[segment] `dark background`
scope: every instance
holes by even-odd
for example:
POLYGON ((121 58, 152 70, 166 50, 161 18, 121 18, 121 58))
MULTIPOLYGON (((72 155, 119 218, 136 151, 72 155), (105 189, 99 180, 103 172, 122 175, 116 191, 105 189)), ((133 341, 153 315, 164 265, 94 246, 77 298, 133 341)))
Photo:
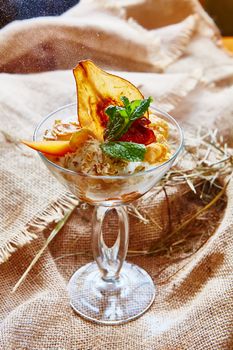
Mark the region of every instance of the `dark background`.
MULTIPOLYGON (((0 0, 0 28, 4 26, 14 20, 18 20, 23 19, 41 16, 53 16, 61 14, 79 2, 79 0, 0 0)), ((206 10, 214 20, 220 29, 223 36, 233 36, 233 0, 200 0, 200 1, 206 10)))
POLYGON ((233 36, 233 0, 205 0, 204 3, 204 7, 211 17, 213 18, 217 25, 220 29, 223 36, 233 36))
POLYGON ((14 20, 26 19, 29 18, 43 16, 52 16, 59 15, 75 5, 80 1, 78 0, 0 0, 0 28, 4 26, 14 20))

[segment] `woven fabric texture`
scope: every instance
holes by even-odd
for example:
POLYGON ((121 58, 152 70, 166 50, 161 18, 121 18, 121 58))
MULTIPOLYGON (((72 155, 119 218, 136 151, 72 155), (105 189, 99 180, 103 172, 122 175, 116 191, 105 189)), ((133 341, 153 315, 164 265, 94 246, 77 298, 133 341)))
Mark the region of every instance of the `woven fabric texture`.
MULTIPOLYGON (((170 112, 185 128, 195 128, 201 124, 209 128, 218 128, 230 147, 233 147, 233 58, 222 49, 218 30, 196 0, 127 0, 107 1, 84 0, 60 17, 31 19, 10 24, 0 31, 0 137, 1 153, 0 197, 1 209, 0 254, 0 283, 1 305, 0 348, 10 350, 20 349, 41 350, 95 350, 99 349, 120 350, 229 349, 233 348, 233 210, 233 182, 229 184, 226 195, 227 203, 225 210, 218 213, 218 220, 209 215, 202 228, 205 235, 210 226, 214 227, 204 245, 195 250, 198 244, 193 241, 194 251, 181 259, 177 256, 169 260, 165 252, 155 256, 139 256, 128 258, 150 273, 158 287, 157 297, 151 309, 139 319, 125 325, 114 327, 95 325, 80 318, 70 308, 66 288, 67 281, 75 270, 92 259, 90 249, 92 208, 80 205, 51 175, 34 152, 20 144, 19 139, 30 138, 37 123, 50 112, 61 106, 76 101, 75 83, 71 71, 80 59, 90 58, 104 68, 111 70, 135 83, 145 95, 152 95, 157 105, 170 112), (16 292, 11 294, 12 289, 48 236, 55 223, 63 217, 67 210, 76 207, 73 214, 16 292)), ((131 214, 130 219, 130 250, 147 250, 167 233, 168 212, 164 192, 156 196, 152 194, 140 203, 142 208, 152 219, 153 223, 145 224, 131 214)), ((175 227, 192 211, 198 209, 199 203, 191 194, 180 196, 182 188, 177 186, 168 192, 172 210, 172 222, 175 227)), ((115 225, 115 218, 111 218, 110 228, 115 225)), ((188 230, 192 230, 195 226, 189 225, 188 230)), ((108 236, 111 241, 111 229, 108 236)))

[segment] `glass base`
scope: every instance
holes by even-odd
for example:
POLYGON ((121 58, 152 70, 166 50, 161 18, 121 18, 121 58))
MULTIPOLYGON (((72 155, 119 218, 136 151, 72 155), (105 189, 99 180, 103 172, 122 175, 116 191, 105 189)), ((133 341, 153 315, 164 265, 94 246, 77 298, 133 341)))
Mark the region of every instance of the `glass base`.
POLYGON ((68 291, 70 298, 70 303, 72 307, 78 314, 87 319, 94 322, 109 325, 113 325, 125 323, 140 316, 149 309, 153 302, 155 297, 155 287, 153 281, 146 271, 135 265, 130 263, 124 262, 121 270, 119 279, 112 281, 106 281, 102 279, 97 263, 93 262, 82 267, 74 273, 69 282, 68 287, 68 291))

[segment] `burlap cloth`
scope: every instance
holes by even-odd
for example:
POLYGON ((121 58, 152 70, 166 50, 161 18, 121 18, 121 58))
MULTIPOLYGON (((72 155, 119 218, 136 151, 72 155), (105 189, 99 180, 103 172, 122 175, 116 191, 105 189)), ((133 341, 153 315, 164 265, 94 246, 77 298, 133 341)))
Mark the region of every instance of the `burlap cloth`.
MULTIPOLYGON (((63 230, 59 233, 18 290, 12 295, 11 290, 36 253, 42 246, 51 229, 67 210, 78 203, 49 173, 36 154, 18 143, 18 138, 30 138, 37 123, 49 112, 64 104, 75 101, 75 85, 71 69, 80 59, 91 58, 98 64, 110 69, 130 72, 120 72, 138 85, 146 95, 152 95, 158 105, 171 112, 179 121, 194 126, 204 124, 210 128, 218 127, 229 144, 233 146, 233 86, 233 59, 220 47, 218 29, 195 0, 157 0, 97 1, 85 0, 60 17, 35 19, 12 23, 0 31, 0 65, 1 175, 1 211, 0 256, 1 330, 0 349, 63 349, 67 350, 122 349, 233 349, 233 284, 232 280, 233 258, 233 183, 227 188, 227 205, 220 224, 202 247, 181 262, 177 258, 168 264, 165 255, 136 257, 131 260, 143 267, 153 276, 158 286, 158 294, 153 306, 144 316, 133 322, 117 327, 98 326, 85 321, 75 314, 69 305, 66 289, 67 280, 77 268, 91 260, 90 249, 90 209, 78 208, 63 230)), ((158 225, 146 225, 131 216, 130 249, 147 249, 153 241, 163 235, 167 217, 164 195, 145 201, 145 207, 158 225)), ((193 205, 193 198, 180 198, 178 187, 172 194, 173 225, 179 224, 193 205)), ((207 221, 205 229, 212 223, 207 221)))

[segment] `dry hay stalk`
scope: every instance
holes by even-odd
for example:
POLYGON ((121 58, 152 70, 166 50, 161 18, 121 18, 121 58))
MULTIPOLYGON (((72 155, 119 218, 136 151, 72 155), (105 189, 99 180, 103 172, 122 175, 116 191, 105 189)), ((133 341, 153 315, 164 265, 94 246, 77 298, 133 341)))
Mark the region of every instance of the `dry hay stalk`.
MULTIPOLYGON (((163 252, 169 252, 171 248, 177 247, 186 240, 190 233, 183 235, 183 230, 196 219, 205 213, 223 198, 233 170, 233 155, 224 142, 222 136, 218 137, 218 132, 215 130, 207 132, 201 129, 197 131, 196 135, 186 134, 185 151, 183 155, 183 159, 189 158, 192 165, 190 168, 182 168, 182 163, 180 168, 176 168, 170 169, 160 182, 152 193, 147 195, 135 205, 131 204, 128 207, 129 214, 136 217, 145 224, 154 224, 160 227, 149 214, 143 213, 143 202, 147 200, 150 196, 154 196, 164 190, 165 200, 166 198, 169 223, 169 232, 159 244, 156 241, 157 247, 153 246, 148 250, 129 250, 128 254, 133 256, 140 255, 146 255, 159 254, 163 252), (171 230, 172 225, 171 210, 167 188, 179 185, 177 184, 187 184, 188 188, 185 193, 192 192, 203 201, 203 207, 186 220, 175 230, 171 230), (210 200, 209 188, 215 188, 217 192, 210 200), (196 189, 202 185, 201 192, 196 189), (220 181, 225 182, 224 186, 220 185, 220 181)), ((56 236, 67 221, 75 208, 72 208, 56 226, 52 231, 43 246, 33 259, 29 266, 11 291, 15 292, 31 270, 55 236, 56 236)), ((88 252, 79 252, 78 255, 85 254, 88 252)), ((68 254, 72 256, 78 254, 68 254)), ((201 246, 206 242, 202 242, 201 246)))

